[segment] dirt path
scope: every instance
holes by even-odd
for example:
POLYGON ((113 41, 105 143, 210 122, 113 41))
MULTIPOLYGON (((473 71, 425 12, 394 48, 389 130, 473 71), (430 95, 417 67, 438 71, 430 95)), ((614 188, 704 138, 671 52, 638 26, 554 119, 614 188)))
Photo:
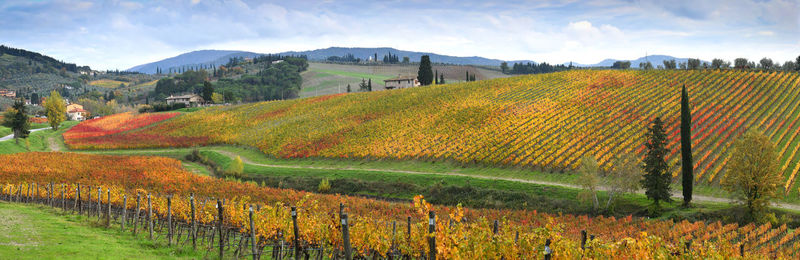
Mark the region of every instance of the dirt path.
MULTIPOLYGON (((580 189, 580 186, 571 184, 555 182, 494 176, 466 174, 454 172, 428 172, 400 170, 369 168, 343 167, 297 166, 299 165, 281 165, 257 163, 246 157, 240 157, 244 163, 257 166, 277 168, 296 169, 338 170, 348 170, 374 172, 384 172, 421 175, 452 176, 467 177, 488 180, 498 180, 534 184, 567 188, 580 189)), ((733 200, 727 198, 699 195, 695 194, 692 201, 701 202, 729 203, 733 200)), ((773 203, 773 207, 798 211, 800 211, 800 205, 787 203, 773 203)), ((206 148, 205 150, 216 152, 234 159, 238 154, 232 152, 210 148, 206 148)), ((157 154, 158 152, 167 151, 165 148, 161 150, 139 150, 136 152, 157 154)), ((683 199, 680 191, 674 191, 673 198, 679 201, 683 199)), ((607 187, 600 187, 600 190, 608 191, 607 187)), ((644 190, 639 190, 637 194, 644 194, 644 190)))
POLYGON ((49 150, 52 151, 61 151, 61 146, 60 146, 58 141, 55 139, 56 137, 51 136, 49 137, 48 138, 48 142, 49 150))
MULTIPOLYGON (((423 175, 458 176, 489 180, 498 180, 534 184, 561 187, 579 189, 582 188, 577 185, 554 182, 535 180, 502 177, 479 175, 474 175, 451 172, 442 173, 440 172, 425 172, 366 168, 338 167, 297 166, 289 165, 276 165, 256 163, 245 157, 240 157, 244 163, 258 166, 278 168, 305 169, 334 170, 354 170, 376 172, 387 172, 408 174, 423 175)), ((695 194, 692 201, 704 202, 727 203, 733 201, 728 198, 724 198, 700 195, 695 194)), ((784 203, 773 203, 773 206, 779 208, 800 211, 800 205, 784 203)), ((227 151, 211 149, 209 150, 234 158, 238 155, 227 151)), ((680 191, 675 191, 672 197, 679 201, 683 201, 683 197, 680 191)), ((608 191, 607 187, 600 187, 601 190, 608 191)), ((644 190, 639 190, 637 194, 644 194, 644 190)))

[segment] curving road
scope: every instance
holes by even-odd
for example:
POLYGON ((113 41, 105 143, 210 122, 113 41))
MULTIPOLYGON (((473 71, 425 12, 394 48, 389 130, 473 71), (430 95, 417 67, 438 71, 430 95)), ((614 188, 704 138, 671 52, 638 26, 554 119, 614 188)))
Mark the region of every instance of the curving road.
MULTIPOLYGON (((13 133, 7 136, 3 137, 0 138, 0 141, 5 141, 13 139, 14 135, 13 133)), ((44 128, 34 129, 30 130, 31 133, 43 130, 49 129, 51 128, 48 127, 44 128)))
MULTIPOLYGON (((259 166, 275 168, 307 169, 328 170, 349 170, 398 173, 420 175, 456 176, 492 180, 497 180, 553 186, 567 188, 582 189, 578 185, 563 183, 537 180, 503 177, 471 174, 467 174, 452 172, 428 172, 371 168, 349 167, 336 167, 293 165, 284 165, 264 164, 255 162, 244 156, 239 156, 244 163, 259 166)), ((729 198, 709 196, 694 194, 693 201, 704 202, 729 203, 733 201, 729 198)), ((800 211, 800 204, 773 202, 772 206, 777 208, 800 211)), ((234 159, 238 154, 231 152, 207 147, 205 150, 216 152, 234 159)), ((168 149, 143 149, 136 152, 152 155, 156 155, 160 152, 168 151, 168 149)), ((673 198, 678 201, 682 201, 682 196, 681 191, 673 191, 673 198)), ((608 187, 599 187, 600 190, 608 191, 608 187)), ((639 194, 644 194, 644 190, 635 192, 639 194)))

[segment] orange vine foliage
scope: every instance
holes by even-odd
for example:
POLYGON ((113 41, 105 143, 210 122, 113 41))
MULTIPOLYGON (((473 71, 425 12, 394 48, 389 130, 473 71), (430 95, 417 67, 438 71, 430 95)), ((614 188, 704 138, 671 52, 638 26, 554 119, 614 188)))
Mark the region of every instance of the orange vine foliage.
MULTIPOLYGON (((605 169, 609 169, 614 155, 626 152, 644 153, 646 127, 657 116, 661 116, 666 125, 670 164, 678 163, 680 88, 685 84, 689 92, 691 108, 695 175, 698 182, 719 183, 723 175, 731 142, 749 129, 757 128, 766 133, 778 149, 785 180, 785 191, 792 191, 800 168, 800 146, 794 145, 800 137, 800 74, 789 72, 770 72, 719 70, 657 70, 651 71, 575 70, 573 71, 379 92, 331 95, 322 97, 211 108, 183 115, 151 125, 144 129, 122 133, 98 143, 67 141, 73 148, 108 148, 167 147, 212 144, 237 144, 257 147, 264 153, 277 157, 370 158, 415 159, 449 161, 466 164, 507 165, 569 171, 576 169, 582 156, 594 156, 605 169)), ((679 167, 672 174, 678 175, 679 167)))
POLYGON ((249 232, 247 205, 258 204, 261 208, 255 212, 255 232, 265 241, 294 240, 289 205, 298 207, 299 238, 304 246, 324 246, 328 248, 341 248, 342 244, 338 204, 343 202, 350 217, 351 244, 359 256, 384 256, 393 248, 419 258, 427 251, 428 228, 427 213, 432 210, 437 213, 435 237, 438 257, 445 259, 529 259, 542 254, 545 239, 551 239, 556 258, 575 258, 654 259, 677 258, 726 259, 738 257, 738 245, 745 245, 747 257, 793 258, 800 246, 795 232, 788 232, 785 226, 780 227, 713 223, 648 220, 631 217, 623 218, 544 214, 532 211, 475 209, 430 205, 419 195, 410 203, 400 203, 337 195, 325 195, 282 189, 278 189, 196 175, 182 170, 178 160, 158 157, 90 155, 70 153, 26 153, 0 156, 0 194, 18 194, 33 186, 45 197, 47 184, 54 181, 56 195, 63 189, 67 198, 74 199, 77 183, 83 186, 81 197, 96 201, 99 186, 105 201, 105 191, 112 191, 111 203, 121 207, 123 195, 128 197, 128 208, 134 209, 133 197, 152 195, 154 212, 164 215, 167 209, 165 195, 173 195, 172 208, 174 217, 179 221, 190 221, 189 195, 194 194, 197 199, 197 220, 211 224, 216 214, 215 204, 209 198, 225 199, 225 224, 249 232), (596 240, 589 241, 585 250, 580 249, 580 229, 597 236, 596 240), (497 219, 500 232, 493 233, 492 224, 497 219), (693 242, 690 251, 685 251, 684 244, 687 240, 693 242), (392 233, 393 222, 398 226, 398 233, 392 233), (411 235, 404 230, 410 224, 411 235), (406 217, 411 217, 411 222, 406 224, 406 217))

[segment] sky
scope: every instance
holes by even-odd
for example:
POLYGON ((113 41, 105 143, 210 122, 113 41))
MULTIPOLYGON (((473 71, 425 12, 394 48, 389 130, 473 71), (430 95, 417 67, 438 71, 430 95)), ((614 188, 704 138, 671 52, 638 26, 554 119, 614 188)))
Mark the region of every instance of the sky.
POLYGON ((575 62, 590 65, 607 58, 633 59, 650 54, 660 54, 686 58, 691 57, 707 60, 718 58, 729 60, 740 57, 756 60, 767 57, 777 62, 792 60, 800 54, 800 0, 696 0, 488 1, 468 0, 350 1, 330 0, 320 1, 182 0, 150 1, 2 0, 0 4, 0 44, 39 52, 67 62, 90 66, 94 69, 124 69, 200 49, 238 50, 265 53, 310 50, 331 47, 385 47, 458 56, 478 56, 507 60, 529 60, 553 63, 575 62))

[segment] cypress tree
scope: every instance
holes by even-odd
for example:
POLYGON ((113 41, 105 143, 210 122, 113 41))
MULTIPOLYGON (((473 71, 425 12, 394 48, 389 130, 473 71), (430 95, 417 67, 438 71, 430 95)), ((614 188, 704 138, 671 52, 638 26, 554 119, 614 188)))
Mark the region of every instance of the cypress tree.
POLYGON ((418 72, 418 79, 421 85, 426 86, 426 85, 430 85, 433 81, 433 73, 431 64, 430 59, 428 55, 423 55, 421 58, 420 64, 418 72))
POLYGON ((439 83, 437 84, 445 84, 444 74, 439 74, 439 83))
POLYGON ((436 85, 437 83, 437 85, 441 83, 439 83, 438 70, 436 70, 434 76, 434 81, 436 85))
POLYGON ((692 198, 693 182, 693 163, 691 143, 691 114, 689 104, 689 100, 685 84, 682 89, 681 104, 681 123, 680 127, 681 141, 682 165, 682 183, 684 206, 689 206, 692 198))
POLYGON ((466 75, 465 81, 469 81, 470 76, 469 78, 469 72, 467 71, 465 71, 466 75))
POLYGON ((368 91, 372 91, 372 89, 371 78, 369 78, 367 87, 368 89, 368 91))
POLYGON ((647 152, 644 162, 644 168, 645 174, 641 184, 646 189, 645 194, 648 198, 654 201, 656 209, 660 208, 659 201, 671 202, 670 186, 671 176, 667 170, 668 166, 665 158, 669 151, 666 147, 666 135, 663 127, 663 123, 659 117, 656 117, 646 135, 648 140, 645 144, 647 152))

